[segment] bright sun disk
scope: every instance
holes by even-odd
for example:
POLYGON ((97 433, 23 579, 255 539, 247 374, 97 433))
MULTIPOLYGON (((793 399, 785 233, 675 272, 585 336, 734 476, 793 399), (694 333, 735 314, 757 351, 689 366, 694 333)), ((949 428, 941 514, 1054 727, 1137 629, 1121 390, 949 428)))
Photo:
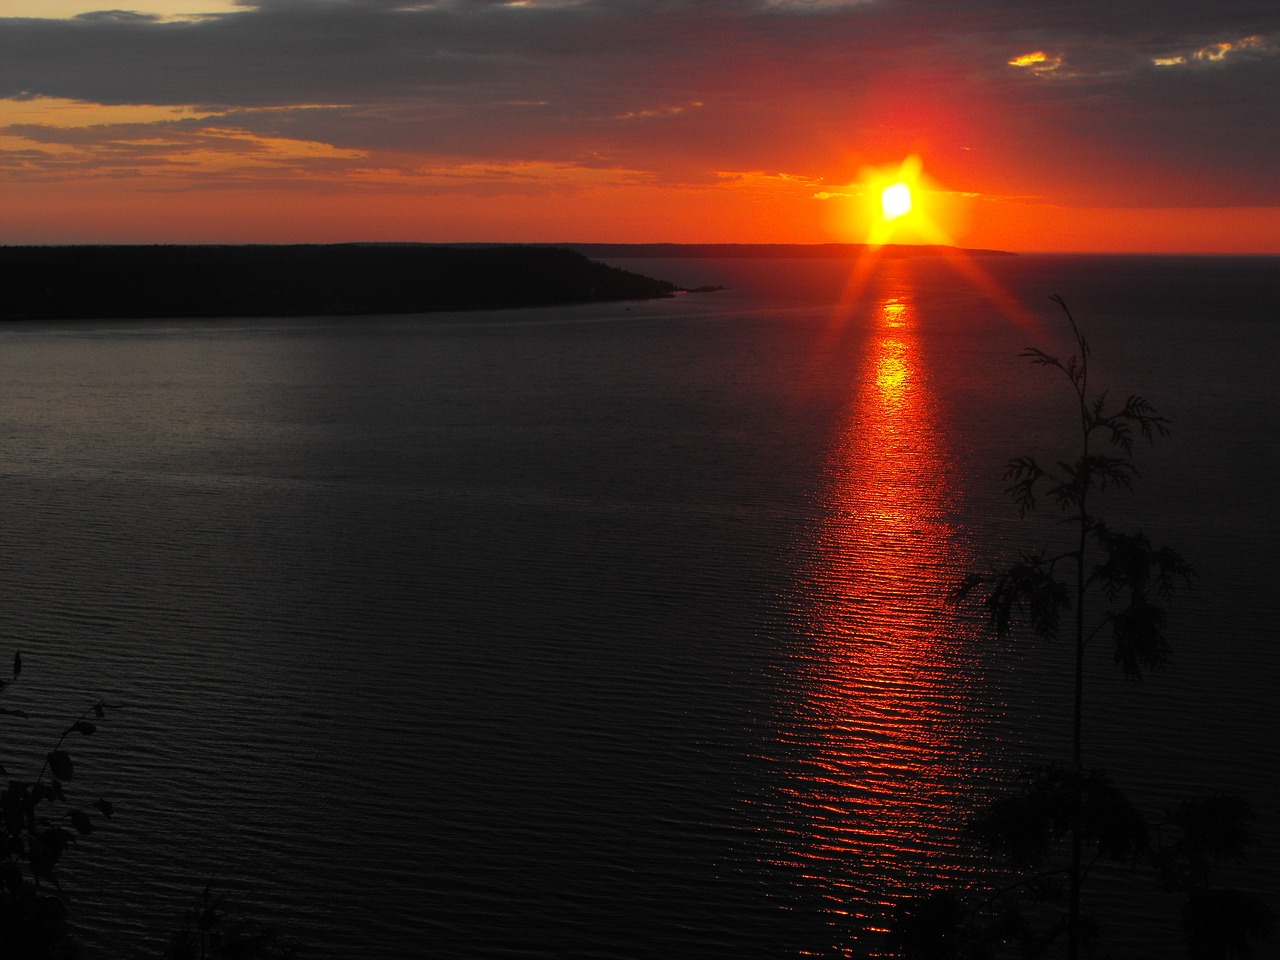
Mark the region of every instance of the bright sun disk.
POLYGON ((881 206, 884 220, 895 220, 911 212, 913 204, 911 190, 908 184, 902 181, 898 181, 884 188, 881 193, 881 206))

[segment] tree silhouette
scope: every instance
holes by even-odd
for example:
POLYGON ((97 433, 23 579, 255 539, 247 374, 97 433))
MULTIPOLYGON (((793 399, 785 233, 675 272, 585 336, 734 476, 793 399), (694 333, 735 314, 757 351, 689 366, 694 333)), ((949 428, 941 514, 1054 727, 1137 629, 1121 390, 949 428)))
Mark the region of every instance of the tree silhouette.
POLYGON ((1167 607, 1178 589, 1191 587, 1196 573, 1176 551, 1155 545, 1143 534, 1118 531, 1100 514, 1099 504, 1106 491, 1131 489, 1138 475, 1132 459, 1135 438, 1151 441, 1168 433, 1167 422, 1147 399, 1131 394, 1122 404, 1111 403, 1106 392, 1091 393, 1089 345, 1062 297, 1054 296, 1074 335, 1075 351, 1067 361, 1033 346, 1020 354, 1034 364, 1058 371, 1069 382, 1078 426, 1071 458, 1049 462, 1025 454, 1007 462, 1007 491, 1024 518, 1046 503, 1057 509, 1069 534, 1065 549, 1025 552, 1003 569, 966 576, 952 596, 958 602, 979 601, 985 610, 991 632, 1002 638, 1024 628, 1044 639, 1066 639, 1074 645, 1070 762, 1034 771, 1017 791, 996 800, 972 825, 971 835, 1013 865, 1016 877, 1006 886, 966 899, 954 891, 938 891, 908 900, 899 907, 891 940, 902 956, 926 958, 973 958, 994 956, 999 944, 1017 941, 1024 956, 1038 956, 1065 935, 1068 960, 1092 951, 1097 933, 1082 911, 1082 890, 1090 870, 1099 859, 1150 865, 1165 890, 1186 895, 1183 917, 1188 953, 1199 960, 1250 956, 1250 941, 1268 934, 1272 921, 1266 905, 1249 894, 1212 887, 1209 868, 1214 860, 1239 857, 1250 839, 1251 809, 1240 799, 1218 795, 1184 803, 1158 823, 1150 824, 1105 773, 1086 768, 1083 720, 1087 654, 1098 641, 1109 641, 1115 666, 1132 682, 1166 665, 1172 655, 1166 632, 1167 607), (1065 910, 1045 907, 1065 900, 1065 910))

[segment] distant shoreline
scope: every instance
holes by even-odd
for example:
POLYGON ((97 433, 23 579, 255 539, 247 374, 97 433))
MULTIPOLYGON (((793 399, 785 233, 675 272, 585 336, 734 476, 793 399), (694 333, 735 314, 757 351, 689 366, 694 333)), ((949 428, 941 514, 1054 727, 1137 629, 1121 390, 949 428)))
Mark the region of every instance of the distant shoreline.
POLYGON ((601 263, 562 246, 448 246, 409 244, 340 244, 336 245, 207 245, 0 247, 0 320, 85 319, 400 314, 528 307, 669 297, 679 291, 676 285, 601 263))
POLYGON ((657 243, 628 244, 620 243, 566 243, 558 245, 579 252, 591 258, 622 259, 674 259, 697 258, 736 259, 853 259, 873 249, 878 257, 890 259, 932 258, 960 253, 970 256, 1012 257, 1018 255, 1008 251, 988 249, 971 249, 942 245, 887 244, 877 247, 858 243, 768 244, 714 243, 703 244, 657 243))

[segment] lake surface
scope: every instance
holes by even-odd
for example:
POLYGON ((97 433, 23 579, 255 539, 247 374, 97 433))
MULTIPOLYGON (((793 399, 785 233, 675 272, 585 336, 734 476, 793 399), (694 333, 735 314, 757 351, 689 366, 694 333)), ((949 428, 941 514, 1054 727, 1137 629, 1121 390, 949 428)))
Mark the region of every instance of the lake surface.
MULTIPOLYGON (((1248 795, 1259 812, 1259 840, 1246 863, 1222 876, 1280 903, 1280 652, 1277 648, 1280 266, 1278 259, 1026 257, 959 262, 899 262, 861 271, 842 261, 621 260, 618 265, 689 286, 723 283, 730 289, 655 302, 406 317, 47 323, 0 327, 0 663, 21 647, 25 673, 3 698, 32 719, 4 718, 5 766, 26 773, 68 723, 99 696, 119 704, 92 739, 74 741, 76 802, 110 797, 118 813, 70 854, 61 875, 90 957, 154 957, 207 883, 252 919, 276 922, 317 957, 874 957, 887 908, 909 887, 973 879, 980 868, 958 840, 965 819, 1023 766, 1066 757, 1070 693, 1065 645, 992 641, 944 596, 959 577, 1061 533, 1054 516, 1020 522, 1001 488, 1004 461, 1018 453, 1068 457, 1072 423, 1068 383, 1016 357, 1027 344, 1069 354, 1068 327, 1048 295, 1065 295, 1094 348, 1094 384, 1151 397, 1174 432, 1136 455, 1143 476, 1135 494, 1110 497, 1106 515, 1176 547, 1197 566, 1201 580, 1172 610, 1173 666, 1134 688, 1115 676, 1107 650, 1095 651, 1087 697, 1086 752, 1152 811, 1215 789, 1248 795)), ((1106 941, 1124 957, 1167 956, 1178 934, 1172 904, 1136 893, 1147 881, 1104 872, 1096 891, 1106 941)))

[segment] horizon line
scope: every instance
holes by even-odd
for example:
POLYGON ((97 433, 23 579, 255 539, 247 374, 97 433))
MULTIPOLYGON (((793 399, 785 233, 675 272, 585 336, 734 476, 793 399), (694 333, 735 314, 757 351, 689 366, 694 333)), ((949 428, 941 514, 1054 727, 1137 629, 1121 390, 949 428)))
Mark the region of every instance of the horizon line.
MULTIPOLYGON (((952 251, 984 256, 1071 256, 1249 258, 1278 258, 1280 252, 1240 251, 1175 251, 1010 249, 977 247, 938 243, 890 243, 879 245, 853 241, 779 241, 598 241, 460 240, 454 241, 353 239, 334 241, 275 241, 113 242, 91 241, 56 243, 2 242, 0 248, 171 247, 322 247, 355 246, 490 247, 559 247, 583 251, 590 248, 599 256, 605 250, 615 250, 614 257, 625 258, 624 252, 638 258, 664 259, 658 251, 668 250, 690 259, 698 258, 691 250, 717 248, 722 252, 757 252, 764 248, 780 251, 802 251, 810 258, 822 260, 821 251, 887 250, 910 255, 914 251, 952 251), (634 252, 648 249, 647 255, 634 252)), ((702 258, 714 258, 713 254, 703 254, 702 258)))

